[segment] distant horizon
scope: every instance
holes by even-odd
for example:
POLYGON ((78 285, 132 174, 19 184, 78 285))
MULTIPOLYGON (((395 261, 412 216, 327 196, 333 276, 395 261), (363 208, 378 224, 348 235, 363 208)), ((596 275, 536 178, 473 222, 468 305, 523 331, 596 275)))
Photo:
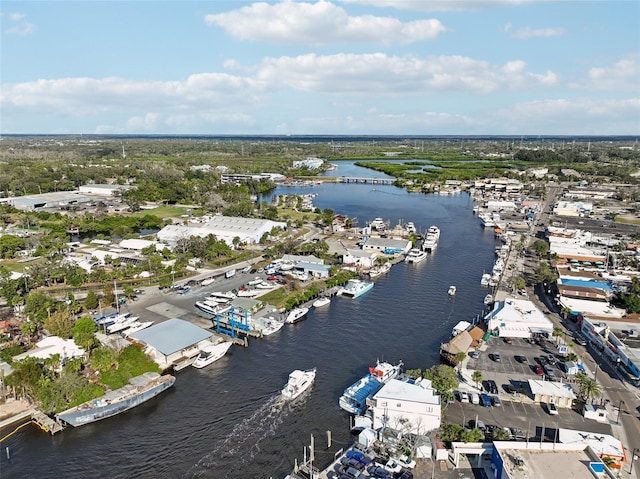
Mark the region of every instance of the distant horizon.
POLYGON ((538 132, 526 136, 584 137, 640 135, 640 54, 637 0, 548 1, 534 0, 221 0, 214 2, 120 0, 116 2, 41 1, 5 0, 1 14, 2 74, 0 81, 1 129, 12 135, 38 131, 46 134, 165 135, 244 136, 300 136, 332 131, 347 136, 424 136, 423 131, 438 136, 522 136, 524 132, 538 132))

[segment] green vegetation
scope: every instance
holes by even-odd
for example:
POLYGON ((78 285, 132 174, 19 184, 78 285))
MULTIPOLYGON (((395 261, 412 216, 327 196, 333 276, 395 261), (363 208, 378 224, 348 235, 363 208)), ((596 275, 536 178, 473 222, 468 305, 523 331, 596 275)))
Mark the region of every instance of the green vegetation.
POLYGON ((127 384, 129 379, 149 371, 161 372, 156 363, 149 359, 139 347, 135 345, 131 345, 122 350, 115 358, 115 365, 105 370, 101 370, 101 379, 102 383, 113 389, 119 388, 127 384))

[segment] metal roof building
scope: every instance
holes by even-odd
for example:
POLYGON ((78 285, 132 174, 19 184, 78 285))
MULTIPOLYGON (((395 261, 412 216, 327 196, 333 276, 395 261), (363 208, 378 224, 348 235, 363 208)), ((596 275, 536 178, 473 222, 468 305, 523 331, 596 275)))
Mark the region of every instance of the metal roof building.
POLYGON ((181 369, 192 362, 199 353, 201 344, 208 342, 214 335, 213 331, 206 330, 187 321, 176 318, 173 318, 130 335, 129 337, 145 346, 145 351, 163 370, 168 368, 181 369))

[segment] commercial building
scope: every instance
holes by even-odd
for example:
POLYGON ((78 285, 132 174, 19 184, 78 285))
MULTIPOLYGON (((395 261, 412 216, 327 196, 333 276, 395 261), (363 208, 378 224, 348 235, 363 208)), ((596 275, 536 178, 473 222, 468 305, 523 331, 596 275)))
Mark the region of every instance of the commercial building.
POLYGON ((79 204, 86 204, 95 200, 88 195, 75 191, 65 191, 63 192, 57 192, 20 196, 5 198, 0 198, 0 203, 9 205, 21 211, 37 211, 49 208, 64 208, 79 204))
POLYGON ((550 335, 553 331, 553 324, 535 304, 531 301, 513 298, 507 298, 503 301, 499 301, 494 304, 494 309, 485 317, 488 327, 488 331, 492 334, 500 337, 523 338, 528 338, 538 334, 550 335))
POLYGON ((376 237, 369 237, 363 245, 363 250, 366 252, 382 252, 386 254, 393 254, 406 253, 412 248, 412 242, 408 240, 376 237))
POLYGON ((109 184, 88 184, 79 187, 79 192, 84 194, 101 196, 108 197, 114 197, 119 195, 123 192, 133 187, 129 185, 109 184))
POLYGON ((546 403, 553 402, 559 407, 571 408, 572 401, 576 399, 576 396, 570 384, 552 381, 533 380, 528 380, 529 390, 530 390, 534 401, 538 403, 546 403))

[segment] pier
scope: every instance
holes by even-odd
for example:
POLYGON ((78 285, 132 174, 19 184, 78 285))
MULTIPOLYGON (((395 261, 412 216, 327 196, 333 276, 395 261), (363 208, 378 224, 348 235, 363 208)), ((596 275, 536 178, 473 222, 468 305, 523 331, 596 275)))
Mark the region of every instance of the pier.
POLYGON ((50 417, 45 414, 41 411, 37 409, 30 409, 19 414, 10 417, 0 422, 0 429, 17 424, 19 425, 10 433, 1 438, 0 439, 0 443, 16 432, 31 423, 37 425, 40 429, 53 435, 63 430, 63 426, 50 417))
POLYGON ((356 177, 349 177, 344 176, 340 177, 337 177, 337 183, 354 183, 369 184, 388 185, 392 185, 396 182, 396 178, 378 178, 356 177))

